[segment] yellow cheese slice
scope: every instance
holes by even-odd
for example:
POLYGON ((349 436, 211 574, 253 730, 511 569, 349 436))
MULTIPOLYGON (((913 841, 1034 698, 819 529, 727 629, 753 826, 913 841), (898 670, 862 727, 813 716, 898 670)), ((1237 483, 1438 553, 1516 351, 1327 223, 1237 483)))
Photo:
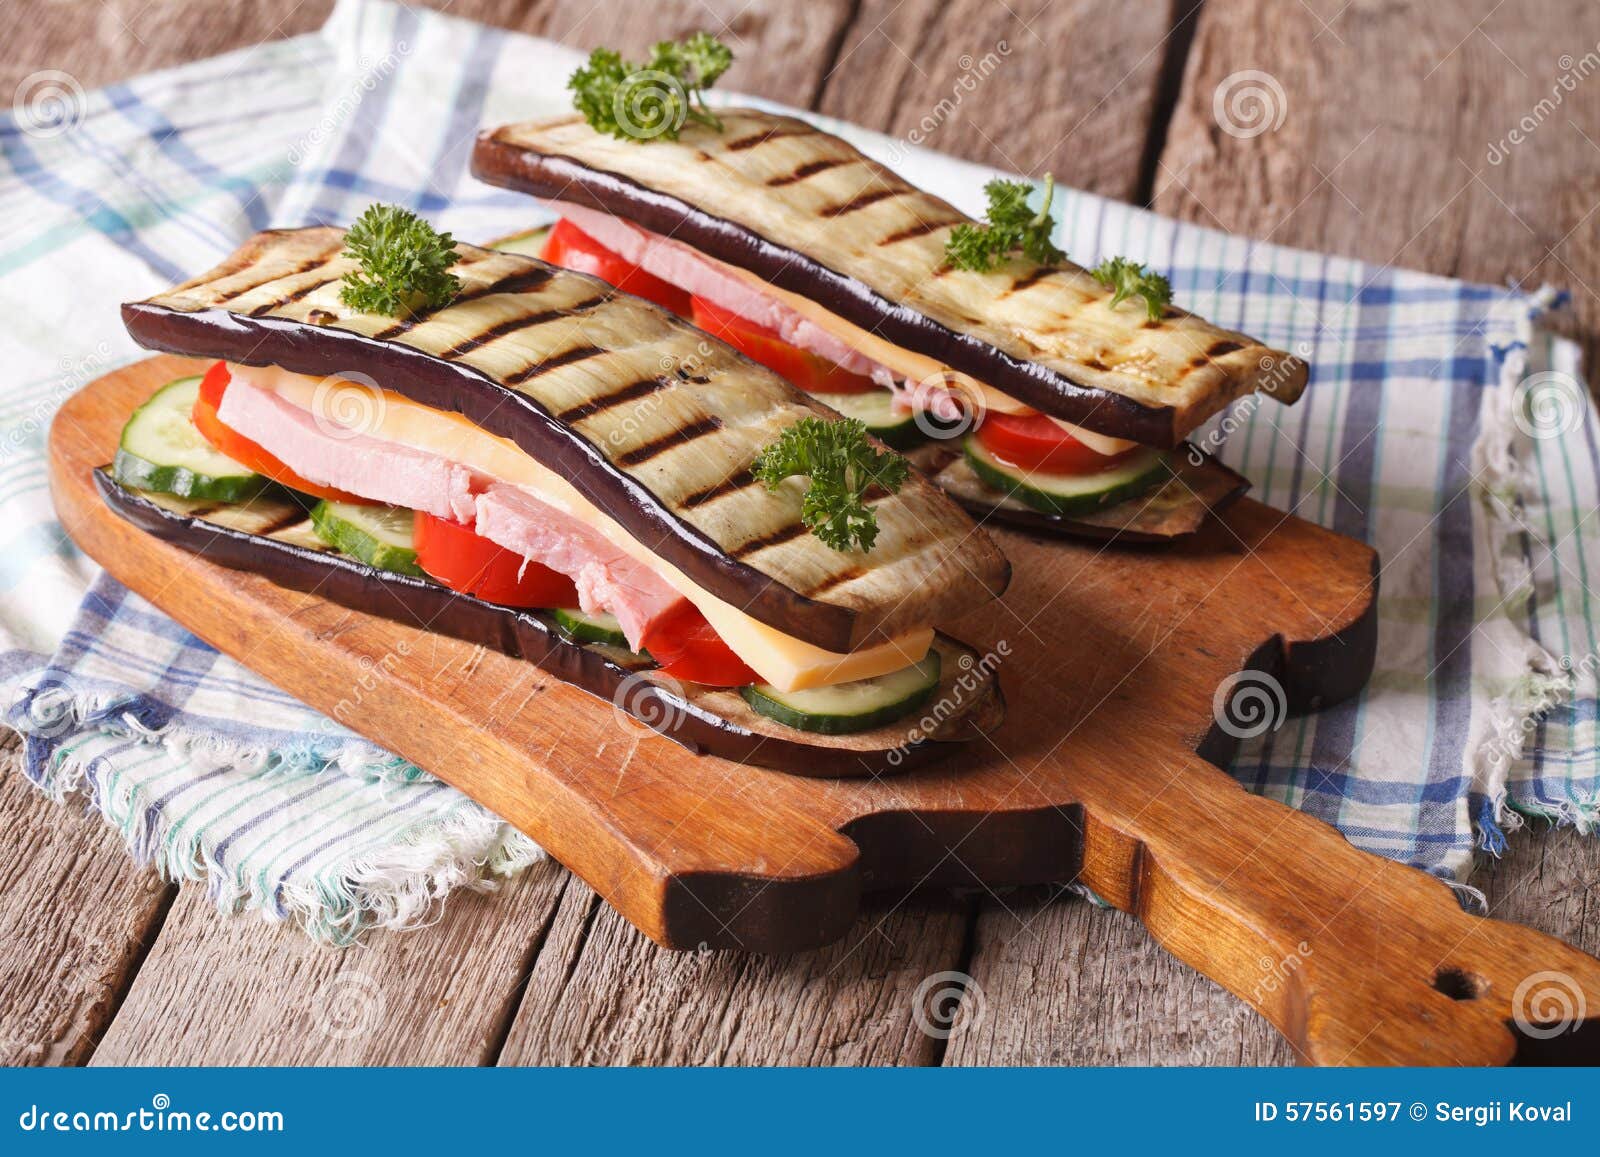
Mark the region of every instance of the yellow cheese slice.
POLYGON ((765 681, 782 691, 804 690, 886 674, 922 660, 932 643, 933 628, 921 628, 885 643, 847 653, 831 652, 777 630, 710 594, 651 551, 579 493, 569 481, 539 463, 511 441, 489 433, 462 416, 423 406, 399 395, 352 382, 303 376, 274 367, 229 366, 232 373, 260 388, 272 390, 292 404, 319 416, 358 415, 361 434, 398 443, 466 465, 502 482, 521 487, 558 510, 594 528, 619 549, 642 562, 698 608, 725 643, 765 681))

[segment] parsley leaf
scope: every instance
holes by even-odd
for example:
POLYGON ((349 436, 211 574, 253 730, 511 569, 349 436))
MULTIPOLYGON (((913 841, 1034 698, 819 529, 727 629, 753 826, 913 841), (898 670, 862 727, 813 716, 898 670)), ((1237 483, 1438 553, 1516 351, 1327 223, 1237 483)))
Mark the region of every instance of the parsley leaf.
POLYGON ((692 120, 721 132, 723 125, 705 103, 704 94, 734 62, 731 49, 703 30, 682 42, 662 41, 654 45, 646 62, 630 63, 614 50, 599 47, 569 79, 567 87, 573 92, 573 104, 591 127, 620 139, 647 141, 661 136, 676 140, 685 121, 692 120))
POLYGON ((357 259, 361 268, 345 273, 339 299, 358 311, 400 317, 447 304, 462 288, 459 278, 447 271, 459 260, 452 235, 435 231, 427 221, 407 209, 395 205, 371 204, 346 233, 344 255, 357 259))
POLYGON ((1113 257, 1106 260, 1089 272, 1104 286, 1113 291, 1110 307, 1115 308, 1123 301, 1135 297, 1143 298, 1149 320, 1155 321, 1162 317, 1163 307, 1172 301, 1171 284, 1165 276, 1140 264, 1121 257, 1113 257))
POLYGON ((960 224, 953 229, 946 245, 946 259, 954 268, 981 271, 989 271, 1015 251, 1040 264, 1051 265, 1061 262, 1067 256, 1051 242, 1055 222, 1050 212, 1054 191, 1053 175, 1047 173, 1044 180, 1043 201, 1037 213, 1029 209, 1028 199, 1033 187, 1028 183, 995 179, 986 184, 985 192, 988 198, 987 224, 960 224))
POLYGON ((870 552, 879 532, 875 514, 862 498, 873 485, 891 493, 898 492, 909 476, 909 465, 900 455, 875 449, 869 440, 866 427, 860 420, 806 418, 785 429, 778 439, 764 448, 752 466, 752 474, 774 491, 790 476, 803 475, 811 479, 802 502, 801 519, 823 543, 838 551, 849 551, 853 545, 870 552))

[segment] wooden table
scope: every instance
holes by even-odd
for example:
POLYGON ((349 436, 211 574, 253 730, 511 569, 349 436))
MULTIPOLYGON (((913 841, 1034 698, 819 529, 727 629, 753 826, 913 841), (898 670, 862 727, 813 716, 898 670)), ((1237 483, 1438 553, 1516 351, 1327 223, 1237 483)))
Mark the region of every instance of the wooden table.
MULTIPOLYGON (((219 919, 200 887, 176 888, 132 867, 120 840, 98 820, 46 802, 16 774, 0 774, 0 1059, 8 1063, 626 1063, 953 1064, 1282 1063, 1294 1056, 1250 1009, 1160 951, 1135 921, 1052 890, 882 900, 832 949, 786 959, 663 952, 633 930, 556 865, 530 872, 496 896, 456 896, 434 928, 335 952, 253 918, 219 919), (943 970, 969 974, 977 1014, 947 1041, 924 1034, 913 1020, 914 993, 943 970)), ((1534 113, 1565 71, 1600 46, 1600 9, 1589 0, 1544 0, 1535 7, 1476 0, 1400 5, 1341 0, 1176 0, 1166 5, 1058 0, 662 0, 616 7, 584 0, 459 0, 436 7, 586 47, 604 43, 639 53, 650 41, 707 27, 733 43, 740 58, 725 85, 802 105, 1013 170, 1055 173, 1067 183, 1239 233, 1473 279, 1566 285, 1576 306, 1563 324, 1595 352, 1600 309, 1590 285, 1600 244, 1600 78, 1580 79, 1553 112, 1534 113), (1278 129, 1244 139, 1220 131, 1212 101, 1224 79, 1255 68, 1281 84, 1285 113, 1278 129), (1538 128, 1499 165, 1487 153, 1525 116, 1539 116, 1538 128), (992 52, 999 63, 973 92, 960 92, 959 79, 992 52)), ((202 7, 170 0, 29 0, 0 47, 0 89, 44 67, 68 70, 86 86, 318 26, 332 0, 273 5, 220 0, 202 7)), ((1521 834, 1506 857, 1479 872, 1494 911, 1600 952, 1600 842, 1567 832, 1521 834)))

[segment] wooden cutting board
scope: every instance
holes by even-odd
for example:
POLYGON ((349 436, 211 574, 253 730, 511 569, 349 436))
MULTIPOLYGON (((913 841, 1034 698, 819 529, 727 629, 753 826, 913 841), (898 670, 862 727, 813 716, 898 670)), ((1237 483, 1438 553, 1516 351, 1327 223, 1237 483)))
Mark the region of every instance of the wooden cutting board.
POLYGON ((1445 885, 1409 868, 1357 851, 1320 821, 1244 791, 1212 762, 1230 754, 1236 733, 1263 726, 1251 708, 1304 710, 1357 692, 1370 671, 1377 641, 1375 555, 1368 547, 1245 499, 1208 533, 1174 549, 1120 549, 999 534, 1016 574, 1006 598, 953 631, 997 660, 1010 711, 1003 728, 952 761, 883 780, 818 780, 693 756, 526 663, 292 592, 165 545, 114 516, 98 497, 90 473, 110 460, 128 412, 161 384, 202 364, 159 356, 98 379, 63 406, 50 435, 51 487, 63 526, 89 555, 196 633, 281 687, 454 784, 535 838, 650 937, 667 946, 789 952, 827 943, 847 930, 864 889, 1003 886, 1075 879, 1142 919, 1164 946, 1253 1005, 1315 1063, 1494 1063, 1561 1050, 1593 1055, 1599 1031, 1545 1035, 1552 985, 1578 1010, 1600 1012, 1600 961, 1532 930, 1464 914, 1445 885), (1215 702, 1226 684, 1237 698, 1222 728, 1215 702))

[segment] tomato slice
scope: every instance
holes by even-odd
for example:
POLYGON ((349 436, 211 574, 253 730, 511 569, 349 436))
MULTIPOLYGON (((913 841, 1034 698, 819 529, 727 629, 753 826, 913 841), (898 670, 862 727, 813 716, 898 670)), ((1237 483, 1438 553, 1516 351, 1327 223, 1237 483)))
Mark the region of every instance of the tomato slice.
POLYGON ((551 230, 542 255, 545 261, 570 269, 594 275, 623 291, 653 302, 686 317, 690 311, 689 293, 653 275, 601 245, 568 220, 562 218, 551 230))
POLYGON ((977 438, 982 445, 1007 464, 1031 472, 1062 474, 1083 474, 1099 472, 1116 464, 1139 448, 1115 455, 1103 455, 1084 444, 1045 415, 1014 415, 989 412, 977 429, 977 438))
POLYGON ((570 577, 520 556, 479 535, 466 525, 419 511, 415 514, 414 541, 419 568, 451 589, 505 606, 547 608, 579 606, 577 591, 570 577))
POLYGON ((699 610, 685 598, 651 621, 645 630, 641 645, 659 665, 662 674, 682 681, 720 687, 737 687, 760 681, 758 674, 745 664, 720 638, 699 610))
POLYGON ((872 392, 882 388, 869 377, 847 371, 832 361, 796 347, 782 340, 777 333, 701 297, 692 297, 692 319, 698 327, 726 342, 750 358, 780 374, 800 389, 815 393, 854 394, 872 392))
POLYGON ((231 376, 224 361, 211 366, 203 378, 192 415, 196 429, 218 450, 253 471, 292 489, 317 497, 339 502, 374 505, 370 500, 334 488, 313 483, 292 471, 289 467, 257 443, 221 423, 217 411, 231 376))

